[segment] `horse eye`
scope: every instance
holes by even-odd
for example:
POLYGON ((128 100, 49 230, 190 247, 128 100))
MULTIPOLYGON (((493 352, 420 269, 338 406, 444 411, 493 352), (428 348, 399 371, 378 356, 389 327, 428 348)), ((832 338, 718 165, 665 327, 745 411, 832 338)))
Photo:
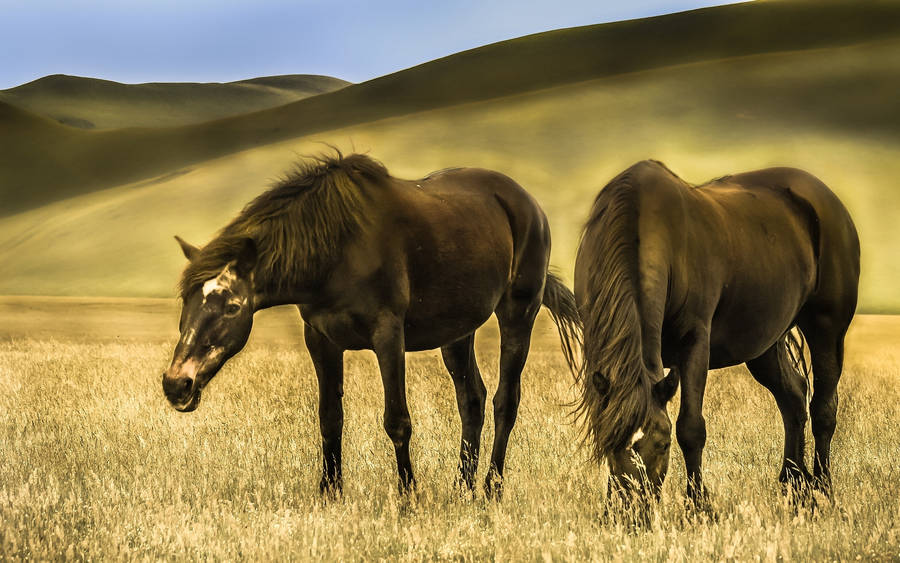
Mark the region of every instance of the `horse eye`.
POLYGON ((237 315, 240 311, 240 306, 237 304, 231 303, 233 304, 228 304, 225 309, 225 314, 229 316, 237 315))

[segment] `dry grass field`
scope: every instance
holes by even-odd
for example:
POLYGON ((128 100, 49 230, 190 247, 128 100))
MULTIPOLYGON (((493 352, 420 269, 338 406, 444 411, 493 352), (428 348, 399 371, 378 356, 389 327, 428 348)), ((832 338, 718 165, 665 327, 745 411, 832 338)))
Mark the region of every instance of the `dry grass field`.
MULTIPOLYGON (((177 338, 178 303, 170 298, 185 260, 171 236, 202 244, 300 156, 323 151, 326 143, 378 157, 397 177, 414 178, 448 166, 479 166, 507 173, 535 195, 549 217, 554 238, 552 262, 568 277, 588 205, 608 179, 638 160, 657 158, 692 183, 745 170, 784 165, 807 169, 833 188, 856 220, 862 245, 861 312, 900 313, 896 178, 900 175, 900 4, 893 0, 857 2, 785 0, 737 4, 655 18, 552 31, 467 51, 355 85, 323 77, 269 77, 221 85, 171 84, 128 85, 58 76, 0 92, 0 560, 410 560, 789 561, 900 560, 900 316, 860 315, 850 329, 833 454, 836 499, 798 508, 783 496, 777 480, 784 436, 775 401, 741 366, 712 373, 706 395, 707 444, 703 475, 713 494, 714 516, 695 516, 684 509, 684 464, 677 448, 661 500, 644 530, 606 516, 606 473, 581 450, 570 407, 577 390, 563 360, 553 323, 542 313, 523 378, 523 397, 507 460, 506 494, 500 503, 454 489, 460 426, 452 384, 437 351, 409 354, 407 382, 413 425, 412 453, 419 489, 413 497, 398 497, 393 446, 382 428, 383 390, 372 352, 345 354, 344 496, 327 502, 318 494, 321 461, 316 382, 296 309, 260 311, 249 344, 210 384, 198 411, 175 412, 162 395, 161 378, 177 338)), ((480 330, 476 350, 489 393, 497 387, 498 335, 493 321, 480 330)), ((494 429, 489 401, 479 476, 483 480, 494 429)))
MULTIPOLYGON (((392 447, 381 427, 382 392, 372 353, 348 353, 346 360, 344 459, 345 493, 342 500, 324 503, 317 490, 320 460, 315 378, 291 309, 259 313, 254 338, 209 387, 197 412, 175 413, 162 396, 159 379, 174 343, 177 306, 170 300, 101 300, 2 298, 0 302, 0 549, 3 558, 30 559, 422 560, 439 559, 696 561, 701 560, 896 560, 900 555, 900 474, 896 433, 900 420, 900 317, 862 316, 855 320, 849 340, 834 452, 836 503, 820 502, 816 511, 794 508, 781 496, 776 479, 782 445, 781 423, 772 397, 741 368, 716 371, 710 377, 706 406, 709 435, 705 459, 706 477, 713 490, 717 519, 688 518, 683 506, 684 465, 677 454, 651 527, 638 531, 604 518, 605 471, 592 465, 576 444, 578 434, 564 405, 575 396, 551 322, 542 314, 523 381, 523 402, 509 452, 506 496, 500 503, 461 495, 452 487, 460 428, 451 384, 436 352, 409 354, 408 384, 413 423, 413 456, 420 487, 415 498, 397 498, 392 447)), ((490 324, 480 331, 477 352, 489 390, 496 386, 498 352, 496 328, 490 324)), ((492 440, 492 424, 486 424, 483 440, 492 440)))

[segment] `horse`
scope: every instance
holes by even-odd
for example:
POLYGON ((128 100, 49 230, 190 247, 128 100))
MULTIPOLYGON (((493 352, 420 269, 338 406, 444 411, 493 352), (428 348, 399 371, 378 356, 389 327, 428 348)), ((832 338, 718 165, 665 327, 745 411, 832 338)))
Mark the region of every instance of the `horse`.
POLYGON ((681 384, 681 397, 675 432, 686 465, 688 502, 696 507, 710 508, 701 468, 707 430, 702 411, 708 370, 745 363, 751 375, 773 395, 783 421, 785 440, 780 476, 784 491, 808 494, 817 489, 832 497, 830 445, 836 428, 837 388, 842 369, 844 337, 856 309, 860 264, 859 240, 851 216, 833 192, 813 175, 795 168, 772 168, 726 176, 692 187, 658 161, 638 162, 614 178, 597 195, 585 225, 576 258, 574 294, 583 323, 584 354, 577 371, 582 389, 576 405, 585 425, 585 438, 596 461, 609 463, 611 491, 657 500, 668 469, 672 424, 665 407, 681 384), (804 427, 810 418, 815 445, 813 474, 805 466, 804 427), (811 359, 814 389, 811 398, 803 348, 804 336, 811 359))
POLYGON ((535 199, 513 180, 498 172, 475 168, 445 169, 415 181, 393 178, 383 164, 366 155, 337 153, 299 162, 283 180, 253 200, 202 249, 176 237, 188 262, 179 284, 182 303, 180 337, 162 381, 165 396, 176 410, 188 412, 197 408, 204 388, 228 359, 242 349, 251 331, 253 315, 258 310, 282 304, 297 305, 304 324, 304 339, 318 378, 318 409, 322 442, 321 492, 342 490, 343 358, 344 350, 374 350, 384 390, 384 428, 394 446, 401 494, 416 486, 409 451, 412 428, 406 396, 405 352, 439 348, 454 385, 462 426, 457 482, 474 491, 487 393, 474 354, 475 330, 495 313, 501 336, 499 385, 493 398, 495 433, 489 471, 483 487, 488 496, 501 494, 508 440, 516 420, 520 397, 520 378, 529 350, 533 323, 542 304, 547 307, 559 330, 564 352, 569 359, 580 337, 580 323, 572 292, 548 269, 551 239, 548 221, 535 199))

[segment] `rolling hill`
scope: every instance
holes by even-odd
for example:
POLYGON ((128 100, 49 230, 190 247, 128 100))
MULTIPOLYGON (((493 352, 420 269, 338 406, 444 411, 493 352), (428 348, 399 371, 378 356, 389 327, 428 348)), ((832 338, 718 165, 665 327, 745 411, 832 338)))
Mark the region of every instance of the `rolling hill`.
MULTIPOLYGON (((274 108, 198 124, 162 129, 134 128, 106 131, 68 131, 54 144, 37 147, 28 143, 31 133, 26 122, 5 126, 0 142, 0 214, 7 214, 90 191, 160 175, 233 152, 296 137, 427 110, 674 65, 794 50, 825 49, 900 37, 900 3, 888 1, 841 2, 828 0, 823 2, 771 1, 717 7, 658 17, 547 32, 467 51, 367 82, 274 108)), ((791 101, 809 93, 802 103, 788 104, 785 114, 801 109, 805 119, 893 137, 900 133, 896 119, 885 119, 886 114, 898 115, 898 75, 876 69, 875 74, 855 76, 862 82, 825 81, 809 85, 807 92, 785 92, 791 101)), ((749 98, 758 94, 756 84, 744 89, 722 84, 749 98)))
MULTIPOLYGON (((662 160, 686 180, 698 183, 723 174, 774 165, 800 166, 817 175, 840 195, 856 220, 863 246, 862 312, 899 312, 900 306, 895 280, 900 278, 900 263, 891 259, 900 243, 896 222, 900 199, 894 180, 900 173, 900 103, 900 30, 892 37, 877 37, 869 41, 820 40, 818 47, 705 58, 579 80, 534 89, 520 85, 522 92, 451 103, 429 108, 433 98, 413 103, 401 89, 393 101, 365 97, 418 76, 419 94, 448 95, 427 81, 430 65, 448 65, 452 57, 367 83, 260 112, 180 128, 85 131, 0 103, 0 121, 20 133, 6 148, 20 151, 10 163, 38 153, 28 174, 59 178, 38 164, 51 159, 94 187, 55 188, 19 211, 0 218, 0 294, 131 296, 171 296, 184 260, 171 237, 176 233, 195 243, 204 243, 244 204, 288 168, 297 155, 321 152, 323 140, 349 150, 370 151, 400 177, 417 177, 435 169, 456 165, 484 166, 506 172, 533 193, 548 213, 554 236, 553 263, 570 273, 580 228, 591 199, 608 179, 635 161, 650 157, 662 160), (101 168, 90 157, 105 153, 101 168), (113 178, 133 178, 112 186, 113 178)), ((821 3, 763 3, 740 7, 812 9, 821 3)), ((487 47, 527 46, 534 37, 487 47)), ((562 36, 605 27, 558 31, 562 36)), ((709 14, 703 10, 676 15, 680 18, 709 14)), ((875 15, 886 5, 872 3, 875 15)), ((651 20, 624 23, 637 27, 651 20)), ((555 32, 536 37, 544 42, 555 32)))
POLYGON ((207 121, 283 105, 311 96, 329 92, 348 86, 348 82, 332 77, 312 75, 293 75, 264 77, 227 83, 164 83, 126 84, 100 79, 61 75, 51 75, 8 90, 0 90, 0 100, 67 125, 85 129, 108 129, 130 127, 171 127, 207 121))

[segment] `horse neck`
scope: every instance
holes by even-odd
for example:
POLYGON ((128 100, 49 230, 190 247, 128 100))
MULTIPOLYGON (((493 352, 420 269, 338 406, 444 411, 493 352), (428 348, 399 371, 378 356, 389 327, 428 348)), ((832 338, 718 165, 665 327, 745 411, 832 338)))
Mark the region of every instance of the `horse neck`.
POLYGON ((314 285, 312 283, 307 287, 294 287, 282 288, 272 285, 268 287, 261 287, 255 290, 253 300, 254 306, 254 310, 259 310, 282 305, 297 305, 311 303, 317 300, 318 292, 314 289, 314 285))

